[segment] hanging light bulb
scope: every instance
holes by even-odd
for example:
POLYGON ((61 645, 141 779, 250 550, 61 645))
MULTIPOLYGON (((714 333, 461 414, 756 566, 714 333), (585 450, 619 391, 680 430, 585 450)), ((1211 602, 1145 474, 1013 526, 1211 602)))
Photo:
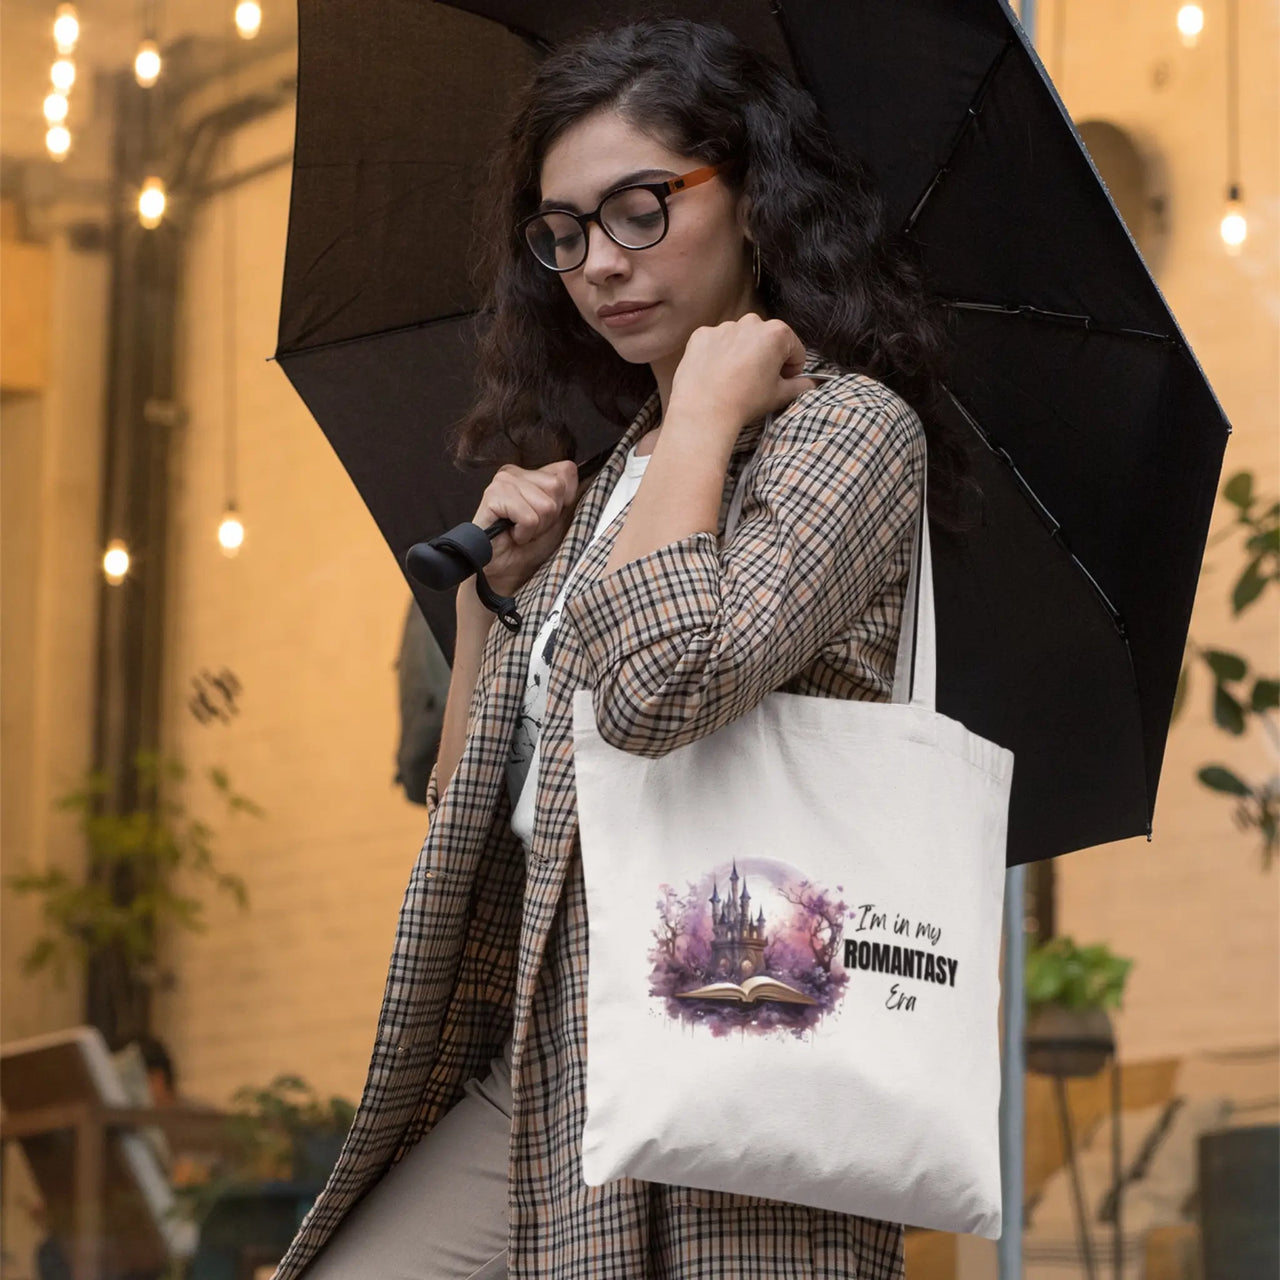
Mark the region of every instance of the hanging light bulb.
POLYGON ((235 23, 240 36, 245 39, 251 39, 257 36, 261 27, 262 17, 261 7, 256 0, 240 0, 235 9, 235 23))
POLYGON ((55 88, 64 94, 68 94, 76 80, 76 70, 74 62, 69 58, 64 57, 57 60, 51 67, 51 80, 55 88))
POLYGON ((69 151, 71 140, 70 133, 64 125, 59 123, 51 126, 46 132, 46 148, 53 159, 60 161, 64 159, 69 151))
POLYGON ((159 225, 165 213, 167 201, 163 182, 158 177, 149 177, 144 183, 138 196, 138 209, 140 220, 143 226, 152 229, 159 225))
POLYGON ((68 102, 66 96, 56 91, 46 96, 43 103, 43 110, 46 122, 52 125, 61 123, 66 120, 68 112, 68 102))
POLYGON ((1238 254, 1247 237, 1247 221, 1238 185, 1233 185, 1229 188, 1226 208, 1220 224, 1220 233, 1227 252, 1233 256, 1238 254))
POLYGON ((230 558, 235 556, 244 542, 245 530, 234 503, 229 503, 218 528, 218 541, 224 555, 230 558))
POLYGON ((64 3, 57 6, 53 32, 58 52, 65 55, 73 51, 78 40, 80 29, 74 4, 64 3))
POLYGON ((1205 18, 1203 10, 1199 4, 1190 3, 1182 6, 1178 11, 1176 19, 1177 28, 1184 46, 1190 48, 1195 47, 1203 30, 1205 18))
POLYGON ((125 543, 119 539, 114 539, 109 543, 103 558, 103 571, 107 581, 112 585, 118 585, 128 573, 130 565, 130 557, 125 543))
POLYGON ((54 62, 51 68, 51 81, 57 91, 65 95, 69 93, 75 82, 76 76, 76 70, 74 60, 64 57, 54 62))
POLYGON ((158 47, 154 39, 147 38, 142 41, 135 56, 134 68, 136 81, 141 87, 148 88, 155 84, 160 74, 162 62, 158 47))

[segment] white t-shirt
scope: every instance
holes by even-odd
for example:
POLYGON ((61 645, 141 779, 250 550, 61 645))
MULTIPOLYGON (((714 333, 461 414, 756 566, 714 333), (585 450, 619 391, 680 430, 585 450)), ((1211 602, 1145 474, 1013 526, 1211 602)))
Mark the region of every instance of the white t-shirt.
MULTIPOLYGON (((545 714, 550 663, 554 651, 555 637, 567 592, 577 571, 574 566, 534 640, 521 712, 513 737, 506 770, 508 792, 512 805, 511 829, 522 841, 527 852, 532 843, 540 755, 539 736, 545 714)), ((633 498, 647 467, 649 455, 637 456, 633 447, 626 457, 624 468, 603 510, 591 540, 595 541, 633 498)))

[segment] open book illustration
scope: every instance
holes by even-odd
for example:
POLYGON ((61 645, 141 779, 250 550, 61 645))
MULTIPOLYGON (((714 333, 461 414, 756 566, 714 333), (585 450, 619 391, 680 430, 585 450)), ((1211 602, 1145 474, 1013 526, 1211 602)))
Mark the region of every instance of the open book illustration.
POLYGON ((772 977, 765 975, 758 975, 747 979, 740 984, 729 981, 720 981, 689 991, 678 993, 675 998, 736 1001, 750 1003, 770 1001, 784 1003, 814 1005, 818 1002, 806 994, 772 977))

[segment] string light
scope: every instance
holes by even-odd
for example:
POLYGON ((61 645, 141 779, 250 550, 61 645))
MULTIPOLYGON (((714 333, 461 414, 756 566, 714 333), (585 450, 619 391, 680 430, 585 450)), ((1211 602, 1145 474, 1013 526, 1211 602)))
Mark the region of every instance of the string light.
POLYGON ((55 88, 64 94, 68 94, 76 80, 76 70, 74 62, 69 58, 64 57, 58 59, 51 67, 51 80, 55 88))
POLYGON ((148 38, 142 41, 135 57, 134 68, 136 81, 141 87, 150 88, 157 82, 162 66, 162 60, 155 40, 148 38))
POLYGON ((65 158, 70 148, 71 139, 70 134, 66 127, 61 124, 53 124, 46 133, 46 147, 51 157, 59 161, 65 158))
POLYGON ((1220 224, 1220 234, 1228 253, 1233 256, 1238 255, 1247 237, 1247 221, 1237 186, 1232 186, 1229 191, 1225 212, 1220 224))
POLYGON ((218 541, 224 555, 230 558, 235 556, 244 542, 245 531, 234 504, 230 504, 224 514, 218 529, 218 541))
POLYGON ((1176 21, 1177 27, 1184 46, 1191 48, 1195 47, 1203 30, 1205 18, 1203 10, 1199 4, 1186 4, 1178 10, 1176 21))
MULTIPOLYGON (((236 432, 238 412, 235 321, 237 304, 236 273, 237 268, 236 203, 234 190, 228 190, 222 197, 221 219, 222 241, 222 340, 224 443, 225 447, 224 480, 227 497, 224 514, 218 530, 218 541, 223 554, 229 558, 236 556, 245 539, 244 525, 239 516, 236 499, 237 481, 236 432)), ((225 66, 231 98, 236 96, 236 77, 228 41, 225 46, 226 54, 225 66)), ((228 171, 235 172, 235 140, 229 136, 226 142, 226 160, 228 171)))
POLYGON ((119 585, 127 574, 130 567, 130 557, 126 544, 121 539, 114 539, 108 545, 103 558, 103 570, 106 581, 112 585, 119 585))
POLYGON ((1239 254, 1247 236, 1247 225, 1240 186, 1238 58, 1238 15, 1237 0, 1228 0, 1226 7, 1227 25, 1226 33, 1227 71, 1227 161, 1228 176, 1227 203, 1219 228, 1221 237, 1228 255, 1235 256, 1239 254))
POLYGON ((57 6, 53 31, 58 53, 65 55, 70 54, 75 48, 80 32, 79 24, 74 4, 64 3, 57 6))
POLYGON ((138 209, 140 221, 145 228, 152 229, 156 228, 164 217, 167 201, 163 182, 158 177, 149 177, 144 183, 138 196, 138 209))
POLYGON ((235 11, 235 25, 241 37, 245 39, 252 39, 258 35, 262 21, 262 11, 260 5, 254 0, 242 0, 237 5, 235 11))
POLYGON ((71 56, 79 39, 80 28, 74 4, 63 3, 56 6, 53 33, 59 57, 52 65, 50 75, 54 91, 47 94, 43 102, 43 113, 49 126, 45 138, 47 152, 54 160, 61 162, 68 155, 71 144, 71 136, 66 124, 69 111, 68 97, 76 78, 76 68, 71 56))

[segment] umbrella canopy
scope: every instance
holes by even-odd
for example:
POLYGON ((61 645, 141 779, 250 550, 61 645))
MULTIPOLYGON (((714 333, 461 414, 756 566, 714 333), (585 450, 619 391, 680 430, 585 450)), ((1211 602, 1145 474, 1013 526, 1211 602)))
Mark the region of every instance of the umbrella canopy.
MULTIPOLYGON (((1017 20, 999 0, 693 0, 664 10, 721 22, 771 57, 814 95, 837 140, 868 162, 885 192, 890 221, 918 241, 934 293, 949 303, 957 354, 949 386, 956 415, 968 426, 986 507, 982 529, 935 540, 940 710, 1016 753, 1008 840, 1011 865, 1149 831, 1159 773, 1189 618, 1229 425, 1017 20)), ((545 49, 592 26, 655 13, 652 2, 507 0, 444 6, 416 0, 302 0, 295 168, 277 358, 330 440, 401 564, 408 547, 470 517, 488 477, 456 470, 446 459, 445 435, 472 397, 477 290, 469 275, 476 198, 511 97, 545 49)), ((448 654, 453 646, 453 598, 416 589, 424 614, 448 654)), ((618 433, 583 405, 580 458, 594 453, 618 433)))

